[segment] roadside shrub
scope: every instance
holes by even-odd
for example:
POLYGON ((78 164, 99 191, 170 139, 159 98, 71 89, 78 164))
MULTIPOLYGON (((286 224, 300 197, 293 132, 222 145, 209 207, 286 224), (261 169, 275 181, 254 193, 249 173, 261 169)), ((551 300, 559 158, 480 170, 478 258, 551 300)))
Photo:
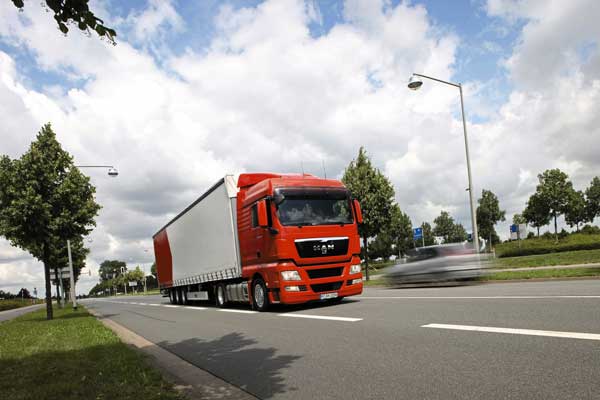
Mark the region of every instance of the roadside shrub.
POLYGON ((579 233, 569 234, 559 239, 558 243, 555 242, 554 234, 545 234, 538 238, 534 238, 523 240, 519 245, 519 241, 505 242, 496 246, 496 253, 497 257, 510 257, 550 253, 557 252, 583 250, 589 250, 600 249, 600 234, 591 234, 579 233))
POLYGON ((536 237, 534 232, 528 232, 527 237, 527 239, 531 239, 536 237))
POLYGON ((586 224, 580 229, 580 233, 587 234, 592 234, 597 235, 595 234, 600 234, 600 229, 598 226, 594 226, 586 224))

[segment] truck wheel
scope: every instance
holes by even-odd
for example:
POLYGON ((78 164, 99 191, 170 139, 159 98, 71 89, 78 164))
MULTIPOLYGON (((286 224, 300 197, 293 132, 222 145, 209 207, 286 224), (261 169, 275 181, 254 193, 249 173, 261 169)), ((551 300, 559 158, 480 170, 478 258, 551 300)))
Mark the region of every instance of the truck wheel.
POLYGON ((216 306, 220 308, 224 308, 227 304, 227 300, 225 286, 223 283, 217 285, 215 289, 216 293, 215 294, 216 302, 216 306))
POLYGON ((182 304, 184 305, 188 305, 189 303, 188 301, 187 288, 182 288, 182 304))
POLYGON ((182 287, 181 289, 180 287, 176 289, 177 297, 177 304, 179 305, 183 305, 183 298, 182 287))
POLYGON ((175 304, 176 302, 175 288, 171 288, 170 290, 169 288, 169 300, 171 304, 175 304))
POLYGON ((253 308, 259 311, 266 311, 269 306, 269 301, 268 294, 266 286, 264 282, 261 278, 257 278, 257 279, 253 281, 252 290, 253 308))

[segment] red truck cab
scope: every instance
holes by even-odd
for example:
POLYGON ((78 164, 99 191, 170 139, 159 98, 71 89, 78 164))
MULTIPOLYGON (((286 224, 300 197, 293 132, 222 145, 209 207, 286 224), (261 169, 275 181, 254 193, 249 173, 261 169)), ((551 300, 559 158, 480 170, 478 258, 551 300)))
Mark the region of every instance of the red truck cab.
POLYGON ((237 211, 237 224, 242 266, 242 277, 248 281, 250 301, 257 310, 265 309, 271 303, 295 304, 316 300, 333 299, 340 300, 344 297, 361 294, 363 288, 360 261, 360 242, 357 225, 362 221, 360 206, 340 181, 323 179, 307 174, 297 175, 254 173, 240 175, 238 180, 237 211))

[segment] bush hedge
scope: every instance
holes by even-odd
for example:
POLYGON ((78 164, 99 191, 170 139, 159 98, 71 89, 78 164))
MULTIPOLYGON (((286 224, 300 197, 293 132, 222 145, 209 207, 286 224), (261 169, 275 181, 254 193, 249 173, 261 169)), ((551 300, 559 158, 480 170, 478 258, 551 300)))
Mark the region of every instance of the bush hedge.
POLYGON ((600 234, 575 233, 559 238, 559 243, 555 242, 554 236, 548 237, 531 238, 520 241, 505 242, 496 246, 496 256, 500 258, 552 253, 557 252, 600 249, 600 234))

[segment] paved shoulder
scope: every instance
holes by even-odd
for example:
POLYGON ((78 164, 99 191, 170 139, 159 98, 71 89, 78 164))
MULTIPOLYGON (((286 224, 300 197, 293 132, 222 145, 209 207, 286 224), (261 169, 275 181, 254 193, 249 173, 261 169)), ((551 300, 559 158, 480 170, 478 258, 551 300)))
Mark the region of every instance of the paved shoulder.
POLYGON ((45 304, 36 304, 38 305, 34 305, 0 312, 0 322, 3 321, 9 320, 19 316, 36 310, 45 306, 45 304))

